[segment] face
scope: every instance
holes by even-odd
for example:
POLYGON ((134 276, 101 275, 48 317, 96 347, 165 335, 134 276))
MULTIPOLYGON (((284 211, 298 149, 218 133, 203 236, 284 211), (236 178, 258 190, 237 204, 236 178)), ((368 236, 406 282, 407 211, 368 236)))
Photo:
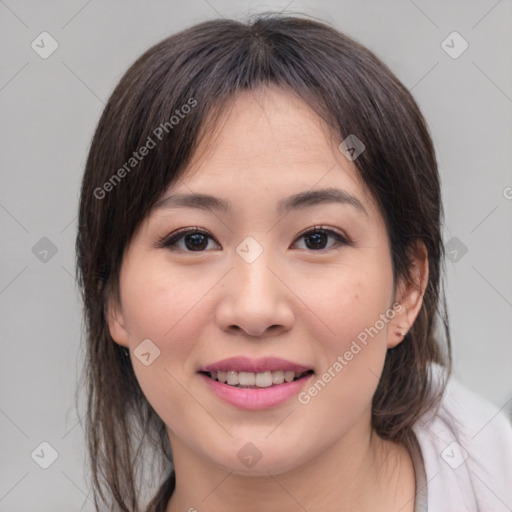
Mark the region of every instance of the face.
POLYGON ((421 306, 414 294, 395 296, 389 243, 385 223, 352 162, 345 158, 320 118, 291 93, 274 88, 236 95, 212 139, 203 141, 186 172, 165 194, 135 234, 124 256, 120 277, 120 304, 113 304, 109 318, 110 333, 116 342, 129 348, 134 370, 144 394, 167 426, 175 461, 181 453, 239 474, 269 471, 275 474, 301 466, 330 446, 356 446, 370 430, 371 400, 381 375, 386 351, 404 339, 398 332, 408 330, 421 306), (226 378, 253 379, 263 387, 246 389, 215 381, 200 371, 232 356, 247 358, 245 367, 238 361, 219 364, 218 371, 244 370, 244 376, 231 371, 226 378), (278 384, 294 364, 311 371, 295 382, 278 384), (218 200, 177 200, 175 195, 204 194, 218 200), (251 467, 250 456, 260 459, 251 467), (331 194, 318 194, 331 188, 331 194))

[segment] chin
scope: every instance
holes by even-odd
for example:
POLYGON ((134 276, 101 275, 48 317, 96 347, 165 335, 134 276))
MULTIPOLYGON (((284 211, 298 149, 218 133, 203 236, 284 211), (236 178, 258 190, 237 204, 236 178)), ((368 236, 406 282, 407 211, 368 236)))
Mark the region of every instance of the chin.
MULTIPOLYGON (((279 451, 274 444, 254 443, 250 441, 245 441, 233 452, 231 447, 228 454, 227 452, 211 457, 213 462, 224 470, 237 475, 246 476, 268 476, 268 474, 277 475, 285 473, 298 467, 303 461, 299 460, 296 445, 287 448, 282 445, 279 451)), ((304 454, 299 458, 305 458, 304 454)))

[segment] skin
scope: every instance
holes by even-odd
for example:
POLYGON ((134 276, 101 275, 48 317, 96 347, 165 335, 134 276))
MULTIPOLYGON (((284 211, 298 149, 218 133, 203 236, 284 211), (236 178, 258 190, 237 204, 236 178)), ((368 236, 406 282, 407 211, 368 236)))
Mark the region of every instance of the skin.
POLYGON ((167 426, 177 477, 176 489, 166 511, 260 511, 263 502, 278 511, 413 511, 415 488, 413 462, 404 446, 380 439, 371 429, 371 401, 383 368, 386 351, 400 343, 418 315, 428 277, 427 253, 418 245, 415 267, 416 286, 398 283, 395 296, 389 242, 384 220, 355 167, 338 149, 339 142, 314 112, 293 94, 273 86, 253 92, 243 91, 233 98, 217 130, 204 139, 184 175, 163 194, 199 192, 230 200, 232 213, 185 207, 153 210, 134 235, 124 255, 120 277, 120 304, 109 303, 109 327, 113 340, 130 349, 134 370, 144 394, 167 426), (197 373, 199 367, 232 356, 276 356, 313 367, 318 379, 361 334, 398 301, 402 307, 352 360, 305 406, 294 397, 278 407, 255 411, 241 410, 226 403, 212 393, 197 373), (349 192, 361 200, 368 216, 347 204, 323 203, 282 215, 276 212, 277 201, 295 193, 332 186, 349 192), (157 247, 157 241, 179 229, 196 226, 209 233, 200 251, 193 251, 193 243, 182 238, 174 249, 157 247), (320 240, 321 250, 309 247, 302 231, 321 225, 353 240, 353 245, 338 244, 332 236, 320 240), (260 256, 249 264, 237 254, 236 247, 250 235, 264 248, 260 256), (147 337, 160 349, 160 356, 145 367, 132 352, 147 337), (236 455, 247 442, 254 443, 262 457, 251 469, 244 466, 236 455))

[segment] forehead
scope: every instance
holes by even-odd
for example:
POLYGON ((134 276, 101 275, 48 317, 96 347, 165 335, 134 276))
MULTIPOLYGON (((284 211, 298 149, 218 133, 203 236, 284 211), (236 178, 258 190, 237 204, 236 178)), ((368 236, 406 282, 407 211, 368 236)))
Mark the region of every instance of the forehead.
MULTIPOLYGON (((201 140, 189 169, 197 168, 202 158, 207 158, 211 168, 216 163, 234 163, 239 167, 255 165, 262 166, 270 160, 276 166, 280 164, 331 164, 335 162, 335 157, 343 156, 337 149, 336 142, 337 138, 322 120, 304 101, 291 91, 282 89, 276 86, 268 86, 252 91, 247 90, 241 91, 227 100, 213 126, 210 118, 206 123, 213 128, 201 140)), ((350 163, 345 159, 343 166, 352 171, 350 163)))
POLYGON ((290 91, 274 86, 268 86, 254 91, 245 90, 239 92, 225 103, 215 121, 207 119, 205 125, 209 127, 202 138, 189 164, 177 182, 172 185, 160 199, 176 193, 199 193, 216 195, 222 197, 236 196, 250 199, 256 190, 267 191, 269 196, 283 197, 307 190, 329 188, 340 188, 357 197, 371 215, 375 206, 355 164, 347 159, 339 149, 340 139, 333 131, 305 101, 290 91))

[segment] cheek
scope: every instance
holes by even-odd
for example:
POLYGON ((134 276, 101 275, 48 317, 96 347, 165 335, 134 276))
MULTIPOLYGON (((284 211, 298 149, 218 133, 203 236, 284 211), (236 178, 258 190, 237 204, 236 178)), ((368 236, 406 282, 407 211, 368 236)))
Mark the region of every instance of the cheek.
POLYGON ((126 286, 122 293, 123 309, 126 313, 131 334, 135 336, 152 339, 157 345, 163 348, 169 341, 176 340, 184 325, 191 326, 190 317, 201 304, 201 300, 211 286, 207 277, 203 276, 195 282, 190 280, 190 272, 186 276, 178 272, 170 272, 168 266, 160 262, 152 262, 144 264, 134 265, 126 272, 126 286))
POLYGON ((169 266, 158 262, 141 262, 140 266, 132 263, 126 270, 124 285, 122 292, 123 311, 128 325, 133 368, 138 382, 146 398, 159 415, 168 425, 174 425, 176 419, 169 416, 169 412, 174 410, 185 411, 190 401, 190 397, 183 387, 187 377, 195 372, 193 352, 198 349, 193 340, 200 339, 208 314, 206 310, 207 301, 201 300, 211 286, 210 279, 203 277, 196 283, 192 283, 178 272, 169 273, 169 266), (151 363, 146 365, 139 359, 137 347, 148 338, 157 348, 149 348, 151 363))
MULTIPOLYGON (((301 285, 301 296, 306 298, 305 303, 325 327, 324 331, 330 344, 337 349, 342 349, 361 333, 373 326, 388 309, 390 305, 392 282, 392 276, 385 264, 368 264, 363 269, 363 264, 335 268, 316 276, 308 275, 301 285)), ((377 326, 379 331, 385 331, 384 327, 380 321, 377 326)))
POLYGON ((387 349, 387 331, 391 317, 385 316, 389 309, 393 281, 390 263, 384 258, 373 257, 338 269, 322 279, 322 286, 314 288, 315 292, 310 294, 309 299, 312 309, 325 326, 321 331, 327 334, 320 336, 312 328, 310 335, 317 343, 319 358, 320 372, 318 385, 305 398, 305 402, 311 398, 320 415, 322 407, 326 404, 338 404, 343 407, 346 414, 345 419, 341 421, 335 406, 328 414, 333 413, 331 420, 336 424, 342 421, 349 423, 368 406, 375 391, 382 371, 387 349), (323 397, 317 400, 316 393, 323 397))
POLYGON ((305 388, 299 402, 305 406, 304 411, 308 418, 323 417, 330 428, 329 432, 334 436, 336 432, 345 431, 369 408, 381 375, 387 349, 386 341, 389 318, 385 321, 381 320, 389 305, 389 279, 381 277, 381 281, 376 283, 377 272, 360 273, 355 271, 342 278, 325 282, 323 291, 310 296, 311 303, 316 314, 329 328, 322 331, 328 334, 320 336, 312 328, 309 334, 316 343, 319 367, 319 371, 309 388, 305 388))

